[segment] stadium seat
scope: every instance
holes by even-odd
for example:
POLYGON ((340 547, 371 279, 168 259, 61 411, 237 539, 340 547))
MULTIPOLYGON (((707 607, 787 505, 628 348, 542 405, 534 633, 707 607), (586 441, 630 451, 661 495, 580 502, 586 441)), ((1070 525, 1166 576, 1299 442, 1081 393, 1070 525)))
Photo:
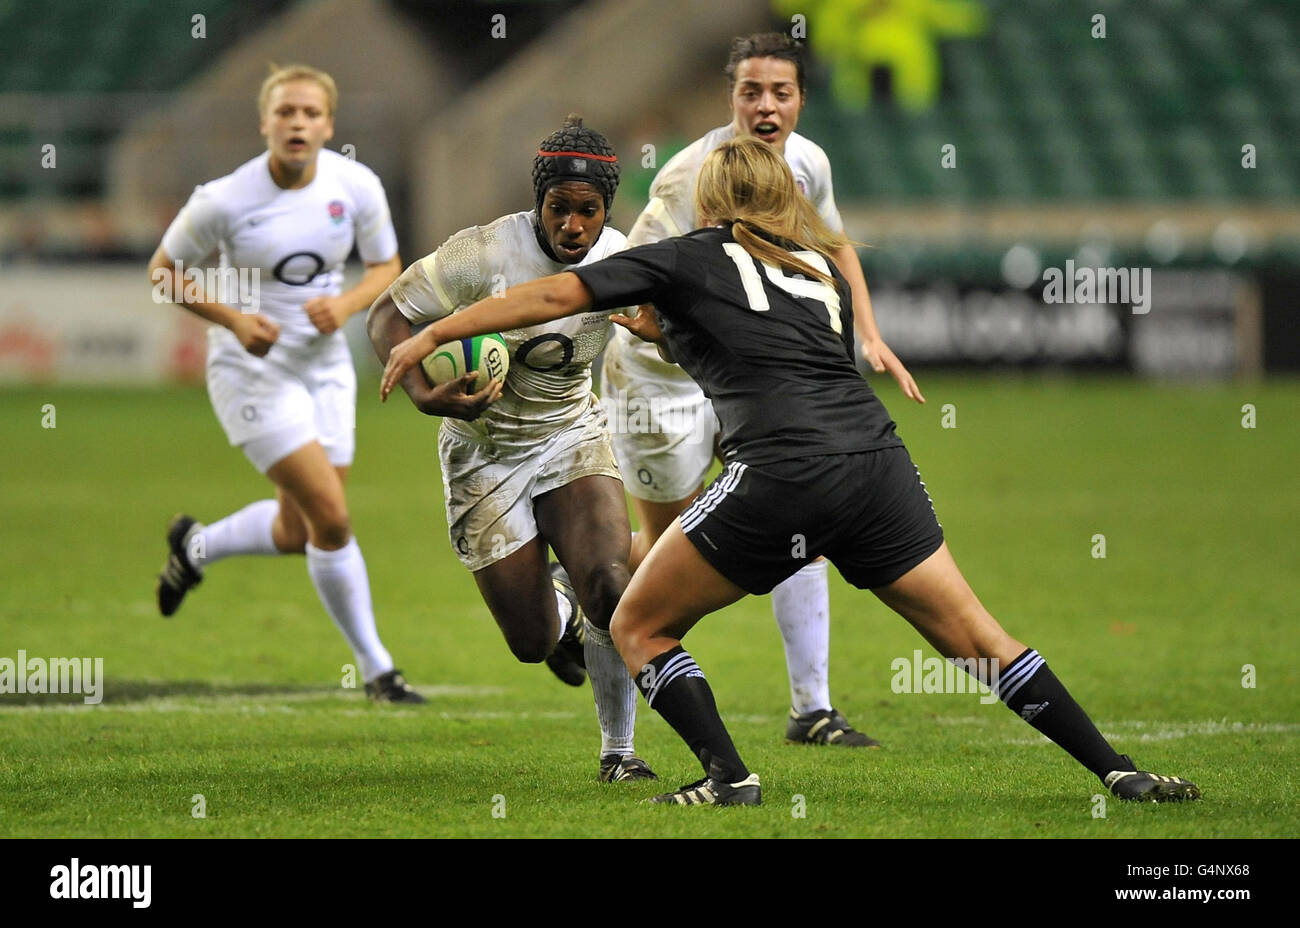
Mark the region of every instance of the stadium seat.
POLYGON ((1280 146, 1277 140, 1300 138, 1300 49, 1300 5, 1279 0, 1255 0, 1234 16, 1184 0, 1128 5, 1109 13, 1107 38, 1094 40, 1089 29, 1095 5, 1076 0, 1046 5, 987 0, 991 25, 982 37, 947 41, 940 50, 945 70, 942 99, 930 113, 908 113, 885 104, 849 111, 832 100, 825 75, 816 73, 801 128, 832 151, 853 150, 853 163, 836 166, 837 193, 842 200, 988 198, 1052 200, 1098 197, 1139 199, 1240 197, 1256 200, 1294 196, 1299 165, 1293 146, 1280 146), (936 144, 957 143, 960 170, 939 169, 936 144), (1241 145, 1255 143, 1262 161, 1255 172, 1240 169, 1241 145))

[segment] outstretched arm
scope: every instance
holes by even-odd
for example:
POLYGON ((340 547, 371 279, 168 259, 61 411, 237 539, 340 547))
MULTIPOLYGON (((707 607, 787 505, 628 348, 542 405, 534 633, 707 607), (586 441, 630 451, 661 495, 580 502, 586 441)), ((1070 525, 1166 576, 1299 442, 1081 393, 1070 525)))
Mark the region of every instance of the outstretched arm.
POLYGON ((512 287, 501 293, 485 298, 461 311, 434 322, 420 333, 394 346, 389 353, 381 384, 381 396, 384 400, 409 371, 440 345, 478 335, 522 328, 565 317, 589 309, 592 302, 591 295, 575 273, 561 273, 512 287))
POLYGON ((869 294, 858 256, 851 244, 845 244, 835 254, 835 263, 849 284, 852 295, 855 328, 862 343, 863 356, 877 373, 887 372, 896 379, 904 395, 920 403, 926 402, 914 379, 894 353, 883 340, 875 319, 869 294))

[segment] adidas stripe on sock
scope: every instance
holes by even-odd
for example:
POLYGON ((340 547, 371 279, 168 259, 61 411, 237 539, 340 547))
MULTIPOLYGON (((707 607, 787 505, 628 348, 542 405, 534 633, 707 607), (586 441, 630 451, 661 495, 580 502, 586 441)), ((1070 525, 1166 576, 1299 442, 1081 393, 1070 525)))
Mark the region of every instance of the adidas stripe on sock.
POLYGON ((1050 670, 1043 658, 1034 649, 1027 649, 998 674, 996 692, 1002 701, 1028 723, 1062 748, 1102 780, 1112 771, 1132 768, 1104 738, 1089 717, 1050 670))
POLYGON ((712 692, 702 672, 691 656, 679 645, 659 655, 643 666, 635 678, 636 684, 646 699, 649 706, 660 714, 685 742, 701 763, 707 777, 711 758, 727 772, 727 782, 739 782, 749 775, 719 715, 712 692))

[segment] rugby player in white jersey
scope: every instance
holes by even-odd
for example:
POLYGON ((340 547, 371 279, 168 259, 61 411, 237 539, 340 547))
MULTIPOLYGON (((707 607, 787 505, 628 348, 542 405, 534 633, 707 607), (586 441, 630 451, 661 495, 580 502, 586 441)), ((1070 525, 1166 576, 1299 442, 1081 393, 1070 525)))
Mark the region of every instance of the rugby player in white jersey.
POLYGON ((760 805, 761 780, 746 766, 719 715, 711 686, 682 639, 701 619, 751 593, 765 593, 809 558, 825 555, 852 586, 869 591, 909 622, 930 644, 994 691, 1010 710, 1096 775, 1113 796, 1126 801, 1175 802, 1199 800, 1201 790, 1187 779, 1143 771, 1107 741, 1036 650, 1011 637, 983 606, 955 564, 922 479, 882 402, 858 372, 854 359, 851 296, 832 260, 846 238, 830 230, 800 193, 787 164, 769 145, 748 137, 726 141, 707 157, 701 169, 697 202, 702 229, 510 289, 433 325, 420 337, 393 349, 381 380, 381 396, 438 346, 478 334, 648 301, 655 310, 613 320, 660 346, 698 380, 718 411, 727 468, 656 543, 624 593, 611 625, 612 636, 647 702, 679 735, 703 767, 704 778, 649 800, 674 805, 760 805), (798 552, 790 548, 795 533, 808 541, 798 552))
POLYGON ((372 302, 400 273, 401 264, 384 190, 378 177, 363 165, 322 147, 332 136, 338 92, 330 75, 305 65, 272 69, 258 95, 260 129, 269 149, 224 177, 198 187, 169 228, 148 267, 157 291, 211 322, 206 378, 213 407, 228 437, 275 486, 276 498, 260 500, 207 526, 186 515, 176 515, 166 531, 169 554, 156 588, 160 612, 170 617, 212 564, 235 555, 305 554, 308 573, 320 599, 354 653, 368 696, 374 700, 416 704, 425 701, 404 679, 377 634, 365 561, 351 529, 344 487, 354 450, 356 377, 341 325, 372 302), (222 267, 258 285, 209 291, 189 272, 216 251, 222 267), (342 267, 355 243, 367 269, 355 288, 342 291, 342 267))
MULTIPOLYGON (((502 333, 512 358, 504 383, 475 384, 472 373, 434 389, 417 366, 400 383, 422 413, 443 417, 438 441, 451 545, 477 585, 514 656, 524 663, 546 662, 565 682, 580 685, 584 667, 591 680, 602 738, 598 779, 605 782, 655 778, 651 769, 634 753, 633 734, 637 691, 609 637, 609 620, 629 580, 630 529, 622 484, 610 444, 605 411, 591 391, 590 364, 604 347, 610 328, 608 313, 592 313, 502 333), (548 570, 548 545, 560 563, 548 570)), ((394 346, 412 338, 412 324, 434 322, 510 286, 590 264, 627 247, 624 235, 604 224, 619 178, 618 162, 607 140, 571 114, 562 128, 543 141, 533 161, 535 208, 457 232, 433 253, 410 265, 371 309, 367 327, 379 358, 386 362, 394 346)))
MULTIPOLYGON (((699 494, 715 453, 718 425, 712 406, 697 384, 679 366, 665 362, 653 346, 618 328, 606 352, 602 371, 602 395, 616 410, 615 421, 614 448, 640 523, 629 562, 634 571, 658 538, 699 494)), ((733 137, 749 135, 768 143, 783 154, 801 190, 831 229, 841 233, 844 226, 835 204, 829 162, 822 148, 794 131, 806 98, 802 46, 777 32, 735 39, 726 69, 730 84, 731 123, 706 134, 669 160, 654 178, 648 203, 628 236, 631 247, 686 234, 697 227, 694 200, 699 169, 708 153, 733 137)), ((828 675, 829 601, 826 560, 818 558, 772 590, 773 609, 784 643, 792 705, 785 736, 791 742, 871 748, 879 743, 852 728, 830 702, 828 675)), ((890 372, 909 398, 925 402, 915 382, 883 340, 875 322, 863 273, 852 244, 838 249, 835 262, 852 289, 855 325, 864 356, 876 372, 890 372)))

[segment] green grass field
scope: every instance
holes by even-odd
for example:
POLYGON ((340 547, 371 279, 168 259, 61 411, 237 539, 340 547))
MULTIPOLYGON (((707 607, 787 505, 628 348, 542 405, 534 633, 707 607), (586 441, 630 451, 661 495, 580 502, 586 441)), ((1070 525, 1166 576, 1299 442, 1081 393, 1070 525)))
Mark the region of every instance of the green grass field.
MULTIPOLYGON (((1296 836, 1300 831, 1295 769, 1300 761, 1300 557, 1300 382, 1204 387, 1158 386, 1124 380, 997 379, 924 376, 927 407, 906 406, 891 382, 880 386, 930 490, 956 559, 985 603, 1015 635, 1039 650, 1108 734, 1147 769, 1187 776, 1201 785, 1205 801, 1185 806, 1108 805, 1105 819, 1092 816, 1099 783, 1000 705, 982 705, 975 695, 894 694, 890 662, 925 646, 903 621, 832 574, 832 691, 838 707, 885 746, 869 753, 783 744, 784 661, 767 599, 749 599, 705 620, 689 639, 745 758, 764 780, 761 809, 677 809, 640 805, 656 784, 597 785, 598 736, 589 689, 562 688, 543 667, 516 664, 446 540, 434 426, 401 401, 381 408, 363 377, 358 456, 349 493, 355 529, 368 560, 380 630, 399 667, 431 700, 424 708, 374 706, 339 682, 351 655, 316 600, 301 559, 246 559, 217 565, 174 620, 159 619, 151 595, 167 517, 181 508, 210 521, 268 493, 268 486, 224 439, 201 390, 7 389, 0 397, 3 480, 0 496, 0 657, 103 657, 103 704, 87 707, 78 696, 0 695, 0 836, 1296 836), (42 404, 56 406, 56 429, 42 429, 42 404), (1257 428, 1242 428, 1242 404, 1255 404, 1257 428), (955 406, 956 429, 940 428, 945 403, 955 406), (1106 558, 1093 558, 1093 535, 1105 535, 1106 558), (1253 665, 1255 687, 1243 687, 1243 665, 1253 665), (207 817, 191 815, 200 794, 207 817)), ((642 703, 638 748, 671 787, 698 777, 696 764, 669 728, 642 703)))

